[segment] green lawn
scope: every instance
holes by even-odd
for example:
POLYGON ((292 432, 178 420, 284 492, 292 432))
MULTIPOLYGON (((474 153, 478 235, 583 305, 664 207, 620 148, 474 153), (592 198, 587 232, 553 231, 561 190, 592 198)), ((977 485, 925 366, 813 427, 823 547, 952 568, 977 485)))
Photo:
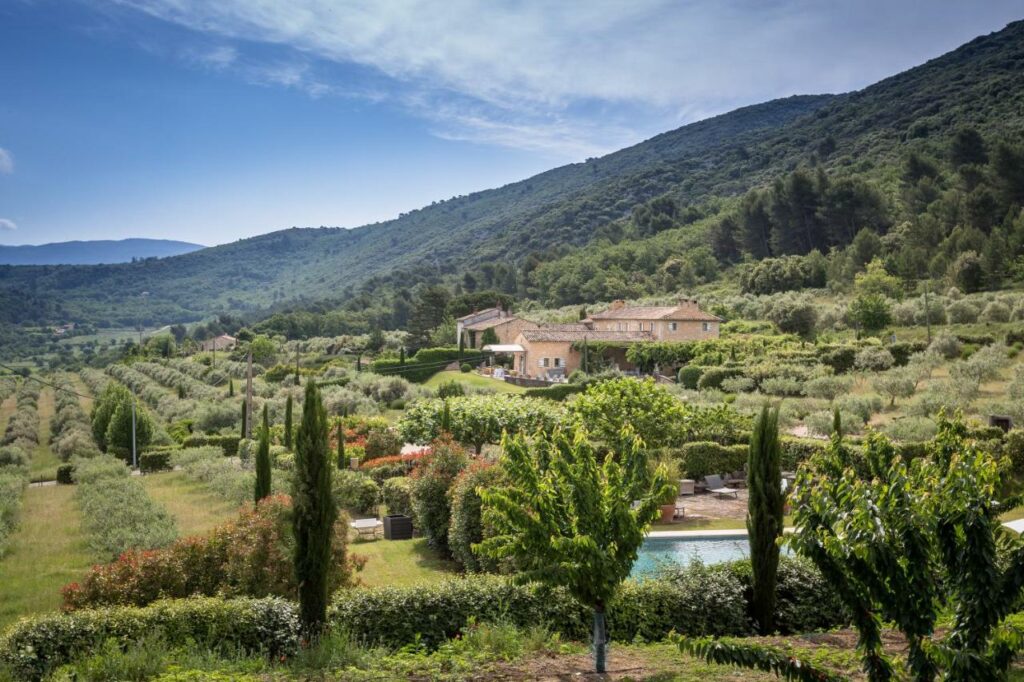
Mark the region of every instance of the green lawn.
POLYGON ((368 586, 405 586, 426 582, 436 582, 456 574, 454 564, 438 557, 434 551, 428 547, 425 539, 394 541, 379 539, 374 541, 354 541, 349 544, 349 551, 367 558, 366 564, 359 576, 362 583, 368 586))
POLYGON ((39 444, 34 451, 30 465, 30 476, 33 481, 52 480, 56 479, 56 471, 61 462, 51 449, 49 444, 51 435, 50 426, 55 413, 54 393, 52 389, 46 388, 40 392, 38 403, 39 433, 39 444))
POLYGON ((181 536, 187 536, 203 534, 215 527, 237 517, 237 508, 212 492, 203 483, 189 479, 182 471, 147 474, 141 478, 148 495, 156 503, 164 506, 174 516, 181 536))
POLYGON ((26 492, 20 526, 12 538, 9 550, 0 563, 0 630, 21 616, 59 609, 61 601, 60 587, 80 578, 93 563, 80 530, 79 512, 73 498, 74 489, 70 486, 30 487, 26 492))
POLYGON ((457 371, 442 371, 430 378, 424 385, 428 388, 436 390, 441 384, 455 380, 467 387, 478 388, 488 388, 497 392, 512 393, 524 393, 526 389, 516 385, 479 375, 473 372, 465 373, 457 371))

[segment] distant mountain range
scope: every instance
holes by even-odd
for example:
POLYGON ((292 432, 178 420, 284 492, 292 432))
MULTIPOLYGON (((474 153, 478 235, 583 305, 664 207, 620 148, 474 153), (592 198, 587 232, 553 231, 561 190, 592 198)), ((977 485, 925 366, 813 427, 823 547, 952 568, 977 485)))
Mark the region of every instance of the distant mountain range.
POLYGON ((770 187, 801 166, 812 166, 824 174, 867 173, 883 182, 900 176, 904 156, 915 149, 940 150, 964 127, 972 127, 991 140, 1018 141, 1024 131, 1024 22, 1018 21, 926 63, 852 93, 796 96, 747 107, 673 130, 606 156, 568 165, 502 187, 444 200, 385 222, 354 228, 287 229, 169 258, 122 264, 0 267, 0 322, 74 321, 130 325, 143 318, 148 325, 197 320, 217 312, 260 313, 274 306, 365 298, 368 306, 380 300, 374 293, 384 287, 406 288, 500 263, 525 270, 533 261, 550 260, 602 239, 602 228, 631 215, 635 207, 665 195, 683 207, 731 200, 754 188, 770 187))
POLYGON ((205 248, 203 245, 173 240, 132 238, 121 240, 97 240, 60 242, 37 245, 0 245, 0 264, 9 265, 89 265, 127 263, 134 260, 156 257, 161 258, 180 255, 205 248))

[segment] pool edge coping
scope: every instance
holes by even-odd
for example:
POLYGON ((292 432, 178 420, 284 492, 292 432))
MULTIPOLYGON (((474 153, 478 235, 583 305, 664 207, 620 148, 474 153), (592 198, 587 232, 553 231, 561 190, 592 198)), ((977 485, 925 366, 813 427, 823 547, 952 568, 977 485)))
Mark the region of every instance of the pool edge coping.
MULTIPOLYGON (((741 537, 745 537, 749 534, 746 529, 723 529, 719 530, 685 530, 663 531, 649 531, 645 537, 652 539, 669 539, 673 538, 690 539, 721 539, 741 537)), ((789 534, 793 532, 794 528, 788 527, 783 529, 784 533, 789 534)))

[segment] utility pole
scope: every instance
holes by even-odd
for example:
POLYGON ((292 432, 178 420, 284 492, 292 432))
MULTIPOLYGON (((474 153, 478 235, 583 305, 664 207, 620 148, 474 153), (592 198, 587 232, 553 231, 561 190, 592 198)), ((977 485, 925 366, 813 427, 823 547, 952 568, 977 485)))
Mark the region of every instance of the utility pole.
POLYGON ((132 457, 133 469, 138 467, 136 447, 136 402, 134 394, 132 394, 132 457))
POLYGON ((247 440, 251 437, 252 419, 253 395, 252 372, 252 353, 250 344, 247 362, 246 408, 246 431, 245 436, 247 440))

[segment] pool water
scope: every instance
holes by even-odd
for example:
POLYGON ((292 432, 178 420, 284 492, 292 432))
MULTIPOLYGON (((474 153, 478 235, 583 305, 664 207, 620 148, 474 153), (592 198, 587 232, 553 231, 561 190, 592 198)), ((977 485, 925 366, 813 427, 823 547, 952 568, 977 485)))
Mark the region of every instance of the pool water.
POLYGON ((701 538, 647 538, 640 549, 631 573, 633 578, 654 577, 661 568, 691 564, 696 559, 707 565, 749 557, 749 545, 746 535, 733 536, 714 538, 709 537, 701 538))

